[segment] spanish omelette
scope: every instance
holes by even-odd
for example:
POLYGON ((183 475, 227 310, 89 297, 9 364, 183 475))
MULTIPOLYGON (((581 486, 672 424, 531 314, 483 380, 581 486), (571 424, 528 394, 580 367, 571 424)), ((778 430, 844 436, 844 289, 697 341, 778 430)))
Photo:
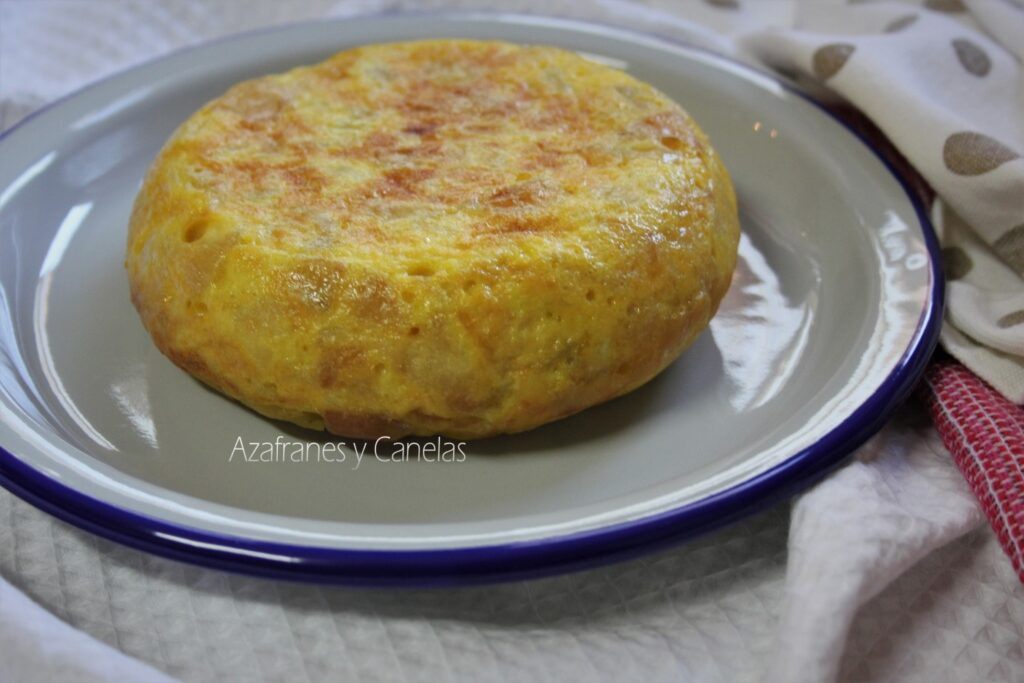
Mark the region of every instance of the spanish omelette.
POLYGON ((736 259, 739 230, 735 196, 727 171, 697 124, 670 98, 627 74, 565 50, 492 41, 431 40, 358 47, 316 64, 238 84, 185 120, 165 145, 147 173, 131 214, 126 261, 133 302, 157 347, 185 371, 264 415, 354 438, 442 434, 458 439, 526 430, 622 394, 648 381, 679 355, 705 328, 729 286, 736 259))

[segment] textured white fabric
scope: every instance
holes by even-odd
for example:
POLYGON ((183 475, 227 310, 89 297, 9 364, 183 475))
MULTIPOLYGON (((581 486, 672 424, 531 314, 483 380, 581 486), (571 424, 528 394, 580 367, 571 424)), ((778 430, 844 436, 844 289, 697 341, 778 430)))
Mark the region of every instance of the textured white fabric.
POLYGON ((119 680, 141 683, 171 683, 172 679, 149 666, 124 656, 95 640, 87 637, 32 602, 8 583, 0 580, 0 680, 15 682, 42 679, 55 683, 86 683, 119 680))
MULTIPOLYGON (((315 680, 730 681, 1014 681, 1024 679, 1024 592, 959 475, 918 407, 911 404, 861 451, 856 460, 789 505, 779 505, 753 518, 681 547, 611 567, 538 581, 461 589, 401 591, 338 589, 254 580, 170 562, 106 542, 63 524, 0 491, 0 574, 32 600, 0 582, 0 680, 83 680, 144 680, 155 675, 129 656, 184 680, 315 680)), ((87 81, 174 48, 246 28, 313 17, 413 7, 411 3, 243 0, 221 2, 124 0, 0 1, 0 128, 87 81)), ((501 4, 505 8, 590 18, 679 38, 750 59, 762 57, 813 76, 813 52, 842 34, 876 32, 892 17, 915 12, 950 32, 947 18, 917 7, 854 7, 838 23, 816 10, 822 4, 764 0, 635 3, 538 1, 501 4), (768 25, 799 26, 799 31, 764 30, 768 25)), ((854 98, 854 76, 883 79, 855 61, 870 52, 858 42, 856 52, 826 85, 854 98)), ((997 8, 974 15, 1001 41, 1015 30, 997 8)), ((913 138, 895 141, 912 160, 913 138)), ((427 7, 482 6, 448 0, 427 7)), ((881 41, 877 34, 848 40, 881 41)))
POLYGON ((793 511, 786 584, 786 594, 768 680, 794 682, 832 680, 837 672, 850 624, 860 605, 871 598, 929 552, 966 533, 984 518, 973 497, 965 492, 962 478, 943 454, 921 447, 919 433, 890 430, 863 448, 856 461, 800 498, 793 511))

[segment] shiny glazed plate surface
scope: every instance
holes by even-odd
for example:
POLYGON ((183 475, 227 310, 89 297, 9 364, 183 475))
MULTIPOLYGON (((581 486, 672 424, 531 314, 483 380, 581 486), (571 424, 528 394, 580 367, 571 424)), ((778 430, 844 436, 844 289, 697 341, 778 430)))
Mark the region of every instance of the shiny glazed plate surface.
POLYGON ((865 143, 816 106, 764 75, 701 51, 641 35, 574 21, 504 15, 431 15, 322 22, 248 34, 171 55, 100 82, 31 117, 0 139, 0 475, 6 487, 65 520, 127 544, 171 557, 261 575, 358 583, 445 583, 502 579, 570 569, 645 551, 729 521, 809 484, 875 431, 909 390, 934 345, 942 303, 936 246, 926 219, 900 181, 865 143), (324 437, 258 416, 199 384, 159 355, 129 302, 123 256, 129 210, 147 166, 175 127, 205 102, 240 80, 317 61, 353 45, 430 37, 466 37, 559 45, 625 69, 676 99, 708 134, 731 173, 739 196, 743 234, 734 282, 709 330, 661 376, 630 395, 525 434, 462 444, 441 443, 429 461, 414 456, 430 439, 410 447, 386 441, 324 449, 324 437))

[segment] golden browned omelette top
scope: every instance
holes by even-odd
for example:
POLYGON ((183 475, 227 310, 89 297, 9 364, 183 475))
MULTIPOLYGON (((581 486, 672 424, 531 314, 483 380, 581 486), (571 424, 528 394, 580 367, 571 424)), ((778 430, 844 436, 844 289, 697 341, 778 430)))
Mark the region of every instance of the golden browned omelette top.
MULTIPOLYGON (((700 193, 707 182, 706 146, 677 104, 622 73, 558 49, 450 40, 373 46, 346 51, 323 63, 240 84, 185 123, 163 156, 168 172, 185 171, 209 201, 209 209, 226 218, 237 213, 251 229, 250 239, 273 248, 322 251, 341 247, 347 260, 384 250, 410 267, 436 256, 458 258, 460 250, 491 238, 500 246, 509 235, 558 233, 560 239, 601 215, 629 220, 629 209, 690 188, 700 193), (566 73, 574 78, 571 88, 562 77, 566 73)), ((216 230, 215 220, 192 230, 216 230)))
POLYGON ((342 52, 324 62, 239 84, 201 109, 177 130, 151 167, 132 214, 127 262, 134 301, 157 346, 188 371, 263 413, 346 434, 446 433, 478 436, 525 429, 620 394, 650 379, 699 334, 718 305, 734 268, 738 235, 735 199, 727 173, 701 132, 677 103, 628 75, 565 50, 487 41, 441 40, 367 46, 342 52))

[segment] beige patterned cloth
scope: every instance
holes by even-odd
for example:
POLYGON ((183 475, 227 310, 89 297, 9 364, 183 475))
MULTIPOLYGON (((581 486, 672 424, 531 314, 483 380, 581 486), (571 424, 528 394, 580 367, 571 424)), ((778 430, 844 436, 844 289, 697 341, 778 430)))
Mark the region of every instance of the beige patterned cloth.
MULTIPOLYGON (((414 591, 356 590, 261 581, 174 563, 112 544, 65 525, 0 490, 0 681, 166 680, 162 672, 183 680, 634 681, 991 681, 1024 681, 1024 592, 964 483, 919 407, 910 404, 843 469, 797 499, 684 546, 615 566, 542 580, 489 587, 414 591)), ((838 0, 658 0, 646 3, 518 0, 500 8, 589 18, 668 36, 783 69, 829 96, 845 96, 866 110, 952 206, 937 211, 950 266, 969 303, 951 306, 945 344, 1009 395, 1023 387, 1011 299, 1021 286, 1016 268, 1022 163, 1005 150, 1021 150, 1020 14, 1005 0, 859 4, 848 7, 838 0), (989 291, 1008 295, 997 307, 989 291)), ((488 2, 369 0, 359 2, 250 0, 0 0, 0 130, 35 108, 93 79, 178 47, 232 32, 286 21, 391 10, 487 6, 488 2)))
POLYGON ((1024 404, 1024 98, 1024 7, 1012 0, 930 0, 921 7, 889 2, 847 4, 816 0, 799 3, 796 28, 758 30, 738 37, 740 45, 771 66, 807 77, 850 101, 871 118, 945 201, 933 216, 942 240, 947 272, 947 315, 941 341, 947 350, 1012 401, 1024 404))

